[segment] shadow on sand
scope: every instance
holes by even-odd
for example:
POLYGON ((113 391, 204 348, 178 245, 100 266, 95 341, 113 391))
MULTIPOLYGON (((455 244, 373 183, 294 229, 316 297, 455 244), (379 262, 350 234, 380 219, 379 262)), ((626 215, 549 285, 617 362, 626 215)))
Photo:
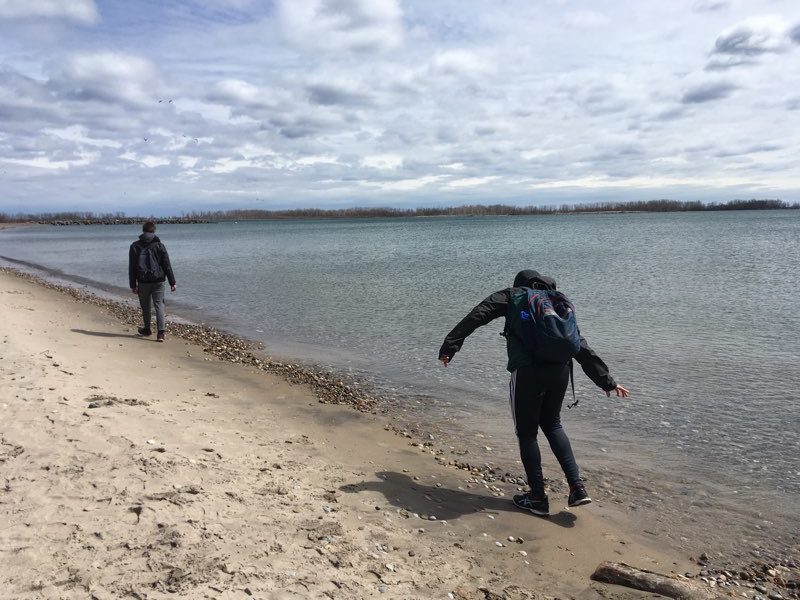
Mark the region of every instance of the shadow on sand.
MULTIPOLYGON (((501 511, 520 512, 512 503, 510 498, 498 498, 456 489, 439 488, 423 484, 402 473, 384 471, 376 473, 378 480, 344 485, 339 488, 344 492, 355 493, 363 491, 375 491, 383 494, 387 501, 394 506, 421 515, 434 515, 437 520, 451 521, 465 515, 477 512, 497 512, 501 511)), ((542 520, 568 529, 573 527, 576 519, 575 515, 569 512, 562 511, 542 520)))
POLYGON ((136 334, 121 334, 105 332, 92 331, 80 329, 71 329, 72 332, 90 336, 98 337, 117 338, 135 338, 148 339, 143 337, 136 334))

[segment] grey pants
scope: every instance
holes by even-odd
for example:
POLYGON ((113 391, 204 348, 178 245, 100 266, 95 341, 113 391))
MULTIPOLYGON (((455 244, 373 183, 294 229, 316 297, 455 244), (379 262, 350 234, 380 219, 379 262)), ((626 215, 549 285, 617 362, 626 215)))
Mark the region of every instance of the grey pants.
POLYGON ((157 331, 165 331, 165 304, 164 300, 165 286, 165 282, 139 283, 138 284, 138 295, 143 315, 144 325, 145 329, 151 329, 151 300, 155 308, 157 324, 157 331))

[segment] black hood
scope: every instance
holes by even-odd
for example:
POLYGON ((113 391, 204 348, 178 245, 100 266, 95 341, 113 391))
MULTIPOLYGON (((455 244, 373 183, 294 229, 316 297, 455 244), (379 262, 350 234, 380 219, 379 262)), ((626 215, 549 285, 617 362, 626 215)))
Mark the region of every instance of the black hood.
POLYGON ((143 243, 159 243, 160 239, 153 233, 142 233, 139 237, 139 241, 143 243))
POLYGON ((545 275, 541 275, 538 271, 527 269, 519 272, 514 279, 513 287, 527 287, 539 289, 547 289, 556 290, 556 283, 554 279, 545 275))

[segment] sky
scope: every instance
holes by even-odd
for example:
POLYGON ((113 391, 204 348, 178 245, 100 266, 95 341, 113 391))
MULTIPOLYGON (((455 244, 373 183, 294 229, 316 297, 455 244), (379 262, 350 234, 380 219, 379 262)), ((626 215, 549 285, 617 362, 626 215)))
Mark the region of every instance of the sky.
POLYGON ((381 206, 409 207, 499 203, 532 205, 668 198, 722 202, 736 198, 800 199, 800 8, 798 0, 365 0, 0 0, 0 212, 73 211, 174 214, 195 209, 381 206))

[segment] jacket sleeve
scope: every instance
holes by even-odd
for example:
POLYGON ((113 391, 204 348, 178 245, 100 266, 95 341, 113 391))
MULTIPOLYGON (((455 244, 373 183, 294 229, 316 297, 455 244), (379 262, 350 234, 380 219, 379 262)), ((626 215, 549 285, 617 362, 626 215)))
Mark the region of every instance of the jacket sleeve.
POLYGON ((439 356, 447 356, 451 358, 460 350, 466 338, 479 327, 485 325, 496 318, 506 316, 510 299, 510 288, 492 294, 471 310, 469 314, 460 321, 447 335, 439 351, 439 356))
POLYGON ((136 245, 135 243, 131 245, 129 251, 129 287, 133 289, 137 288, 136 269, 137 258, 136 245))
POLYGON ((169 282, 170 286, 176 285, 176 280, 172 269, 170 259, 166 247, 161 243, 161 266, 169 282))
POLYGON ((615 389, 617 384, 610 374, 607 366, 604 362, 589 346, 585 339, 581 336, 581 347, 575 358, 581 366, 585 374, 599 387, 605 391, 611 391, 615 389))

